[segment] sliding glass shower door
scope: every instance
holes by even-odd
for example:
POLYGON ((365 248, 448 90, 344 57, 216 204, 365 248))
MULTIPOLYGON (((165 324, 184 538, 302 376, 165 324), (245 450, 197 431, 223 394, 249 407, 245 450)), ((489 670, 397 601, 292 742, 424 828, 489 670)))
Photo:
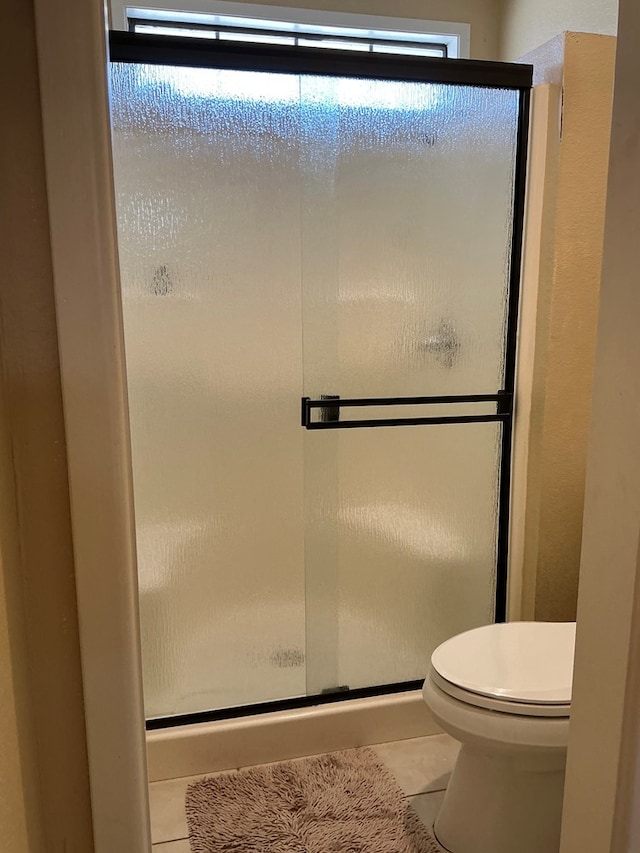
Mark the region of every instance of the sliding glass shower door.
POLYGON ((213 45, 119 34, 112 44, 113 139, 133 457, 146 708, 151 719, 411 682, 424 677, 432 648, 448 636, 503 616, 504 572, 515 310, 525 96, 521 78, 510 81, 498 65, 474 73, 452 62, 321 57, 321 51, 245 48, 241 54, 213 45))

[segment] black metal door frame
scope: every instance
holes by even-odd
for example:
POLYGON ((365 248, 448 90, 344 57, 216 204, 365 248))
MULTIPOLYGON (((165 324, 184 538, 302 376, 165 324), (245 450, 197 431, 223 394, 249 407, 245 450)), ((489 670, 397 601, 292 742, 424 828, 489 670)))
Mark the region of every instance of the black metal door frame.
MULTIPOLYGON (((502 426, 499 509, 497 547, 495 622, 506 620, 512 443, 518 315, 526 183, 526 171, 532 66, 521 64, 355 52, 273 45, 261 45, 117 31, 109 33, 109 60, 114 62, 290 73, 435 83, 516 90, 519 97, 513 203, 508 310, 503 388, 495 394, 439 397, 379 398, 316 400, 302 397, 302 426, 308 429, 365 428, 442 423, 500 422, 502 426), (392 406, 495 401, 496 414, 351 420, 339 422, 340 407, 392 406), (332 415, 319 421, 312 421, 312 409, 332 409, 332 415)), ((148 729, 204 722, 327 703, 333 701, 379 695, 420 688, 422 681, 418 680, 257 704, 147 720, 148 729)))

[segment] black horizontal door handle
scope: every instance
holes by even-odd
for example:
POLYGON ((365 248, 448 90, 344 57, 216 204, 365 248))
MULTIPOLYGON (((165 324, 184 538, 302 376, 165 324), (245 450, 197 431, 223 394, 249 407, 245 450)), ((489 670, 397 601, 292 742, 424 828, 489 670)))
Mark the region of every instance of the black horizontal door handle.
POLYGON ((321 395, 320 399, 301 397, 301 425, 308 430, 331 429, 343 429, 457 423, 474 423, 503 422, 511 419, 513 394, 506 391, 500 391, 494 394, 442 396, 363 398, 341 398, 337 395, 321 395), (347 420, 340 420, 340 408, 357 408, 394 406, 442 405, 483 402, 496 402, 496 413, 472 415, 430 416, 347 420), (319 417, 316 421, 312 419, 313 409, 319 409, 319 417))

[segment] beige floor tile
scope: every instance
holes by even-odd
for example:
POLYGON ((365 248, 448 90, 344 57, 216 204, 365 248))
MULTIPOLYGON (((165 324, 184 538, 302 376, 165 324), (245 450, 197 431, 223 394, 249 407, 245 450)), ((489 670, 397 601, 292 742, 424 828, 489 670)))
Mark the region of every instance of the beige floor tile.
POLYGON ((406 795, 413 795, 445 789, 459 750, 459 743, 445 733, 421 738, 403 740, 372 747, 394 776, 406 795))
MULTIPOLYGON (((149 796, 151 819, 151 833, 153 845, 187 838, 188 834, 184 805, 187 785, 205 777, 201 776, 183 777, 177 779, 151 783, 149 787, 149 796)), ((213 773, 208 776, 222 775, 219 773, 213 773)))
MULTIPOLYGON (((412 796, 408 798, 412 807, 422 821, 429 829, 433 830, 433 825, 441 804, 444 797, 444 790, 430 793, 412 796)), ((444 848, 439 848, 445 853, 444 848)))
MULTIPOLYGON (((408 798, 412 807, 416 812, 425 825, 431 829, 445 792, 439 791, 426 794, 415 795, 408 798)), ((153 844, 153 853, 191 853, 189 842, 185 839, 158 843, 153 844)), ((185 782, 184 787, 186 791, 187 780, 172 780, 172 782, 185 782)), ((167 783, 153 783, 156 785, 167 785, 167 783)), ((165 786, 165 793, 169 790, 165 786)))
MULTIPOLYGON (((388 743, 372 747, 379 757, 392 773, 405 794, 417 802, 416 808, 421 809, 420 816, 429 815, 429 809, 438 807, 441 795, 428 792, 440 792, 446 787, 459 747, 459 743, 445 734, 388 743)), ((184 803, 186 791, 189 784, 204 777, 194 776, 152 783, 149 787, 150 794, 151 827, 154 853, 189 853, 188 842, 184 841, 188 835, 184 803), (172 847, 170 842, 179 842, 182 846, 172 847)))

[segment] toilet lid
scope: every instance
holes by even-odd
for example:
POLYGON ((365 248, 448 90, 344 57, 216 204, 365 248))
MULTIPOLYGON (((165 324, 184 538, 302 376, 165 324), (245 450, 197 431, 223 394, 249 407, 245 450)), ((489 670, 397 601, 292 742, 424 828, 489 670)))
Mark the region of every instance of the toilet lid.
POLYGON ((449 682, 471 692, 515 702, 549 704, 570 704, 571 698, 575 636, 575 623, 514 622, 485 626, 465 632, 441 644, 433 653, 431 663, 435 671, 449 682))

